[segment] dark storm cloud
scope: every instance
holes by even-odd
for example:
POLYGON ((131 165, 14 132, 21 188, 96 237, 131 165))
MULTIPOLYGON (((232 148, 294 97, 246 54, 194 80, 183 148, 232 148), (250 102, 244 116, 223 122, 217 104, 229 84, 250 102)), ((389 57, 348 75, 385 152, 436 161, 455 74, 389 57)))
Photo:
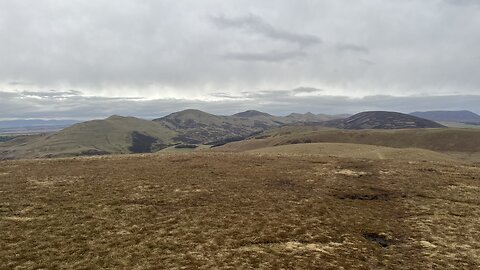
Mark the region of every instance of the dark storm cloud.
POLYGON ((252 14, 242 17, 228 18, 223 15, 212 16, 211 19, 213 23, 219 27, 224 28, 229 28, 245 30, 252 33, 262 35, 271 39, 294 43, 295 43, 303 47, 309 46, 321 43, 322 41, 320 38, 314 35, 296 33, 276 28, 259 17, 252 14))

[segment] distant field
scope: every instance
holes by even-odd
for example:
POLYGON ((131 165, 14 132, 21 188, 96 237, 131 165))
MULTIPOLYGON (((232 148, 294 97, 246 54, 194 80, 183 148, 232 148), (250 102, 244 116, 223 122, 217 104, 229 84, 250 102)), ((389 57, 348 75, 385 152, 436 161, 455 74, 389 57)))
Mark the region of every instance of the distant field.
POLYGON ((222 153, 201 152, 185 154, 153 154, 41 160, 0 161, 0 269, 81 269, 98 268, 121 269, 343 269, 479 269, 480 255, 480 167, 436 162, 333 158, 310 155, 222 153))

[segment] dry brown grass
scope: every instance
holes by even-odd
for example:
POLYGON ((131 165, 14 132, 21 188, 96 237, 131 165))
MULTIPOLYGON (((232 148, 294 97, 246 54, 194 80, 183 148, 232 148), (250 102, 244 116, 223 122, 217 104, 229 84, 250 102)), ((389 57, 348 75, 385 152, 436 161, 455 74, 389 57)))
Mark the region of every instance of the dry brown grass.
POLYGON ((477 269, 480 265, 480 167, 424 162, 333 158, 315 156, 261 155, 234 153, 193 153, 189 154, 116 156, 91 158, 0 162, 0 269, 75 269, 98 268, 123 269, 210 269, 215 268, 322 269, 477 269))
POLYGON ((461 162, 460 158, 428 150, 416 148, 394 148, 370 145, 360 144, 336 143, 307 143, 305 144, 293 144, 262 148, 248 151, 254 153, 268 153, 273 154, 277 153, 282 154, 299 154, 303 155, 307 154, 338 157, 372 159, 376 160, 381 159, 391 159, 417 161, 438 161, 461 162))
POLYGON ((305 143, 344 143, 373 145, 397 148, 418 148, 441 152, 477 153, 480 152, 480 129, 457 129, 453 128, 443 129, 413 129, 391 130, 345 130, 318 128, 312 127, 308 129, 304 127, 284 127, 264 132, 263 139, 255 139, 226 144, 226 145, 215 149, 218 151, 245 151, 274 146, 305 143))

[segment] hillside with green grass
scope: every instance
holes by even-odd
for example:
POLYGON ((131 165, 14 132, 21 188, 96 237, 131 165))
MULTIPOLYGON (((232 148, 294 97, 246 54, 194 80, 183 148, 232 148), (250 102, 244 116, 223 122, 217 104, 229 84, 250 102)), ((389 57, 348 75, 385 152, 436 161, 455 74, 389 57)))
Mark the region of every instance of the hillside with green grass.
POLYGON ((173 139, 176 135, 176 132, 171 130, 159 123, 131 117, 112 116, 104 120, 96 120, 80 123, 55 133, 35 136, 27 136, 10 141, 0 145, 0 157, 4 159, 54 157, 92 155, 97 155, 117 153, 129 153, 150 152, 164 148, 173 143, 173 139))
MULTIPOLYGON (((0 159, 11 159, 80 156, 156 152, 175 145, 206 145, 215 146, 213 151, 243 151, 272 146, 307 143, 338 143, 365 144, 398 148, 418 148, 441 152, 462 153, 480 153, 480 129, 428 128, 427 127, 443 127, 434 122, 408 115, 391 112, 371 112, 361 113, 345 119, 328 120, 339 116, 316 115, 311 113, 303 114, 291 114, 287 116, 276 116, 252 110, 228 116, 216 115, 196 110, 184 110, 150 121, 132 117, 112 116, 106 119, 83 122, 56 132, 31 136, 22 136, 0 144, 0 159), (404 127, 410 127, 410 129, 400 129, 404 127)), ((192 149, 173 148, 172 151, 188 151, 192 149)))

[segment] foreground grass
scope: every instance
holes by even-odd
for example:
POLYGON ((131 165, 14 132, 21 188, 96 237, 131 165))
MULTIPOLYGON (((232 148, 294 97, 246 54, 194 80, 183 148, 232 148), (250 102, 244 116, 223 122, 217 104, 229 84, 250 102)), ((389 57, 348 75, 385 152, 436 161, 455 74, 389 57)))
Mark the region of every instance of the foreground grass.
POLYGON ((187 268, 192 269, 231 268, 366 269, 406 269, 447 268, 476 269, 480 266, 480 167, 421 162, 329 158, 316 156, 264 155, 224 153, 192 153, 165 155, 140 155, 94 158, 0 162, 0 268, 37 269, 71 268, 75 269, 96 268, 129 269, 187 268))

